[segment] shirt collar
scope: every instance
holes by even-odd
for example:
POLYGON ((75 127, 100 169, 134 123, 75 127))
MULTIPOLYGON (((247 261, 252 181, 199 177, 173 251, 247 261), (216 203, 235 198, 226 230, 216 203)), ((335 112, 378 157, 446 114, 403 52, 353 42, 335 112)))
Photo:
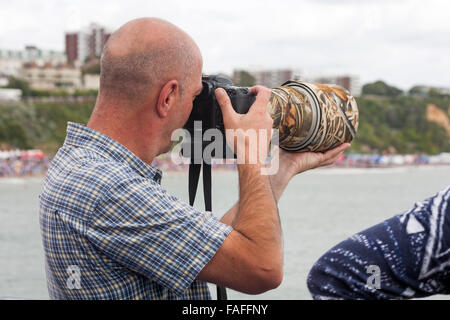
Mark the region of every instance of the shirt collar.
POLYGON ((148 165, 124 146, 106 135, 102 133, 78 123, 68 122, 66 139, 64 143, 68 145, 72 145, 89 149, 104 156, 108 157, 120 162, 125 162, 131 166, 131 168, 142 176, 153 180, 160 184, 162 175, 162 171, 153 165, 148 165))

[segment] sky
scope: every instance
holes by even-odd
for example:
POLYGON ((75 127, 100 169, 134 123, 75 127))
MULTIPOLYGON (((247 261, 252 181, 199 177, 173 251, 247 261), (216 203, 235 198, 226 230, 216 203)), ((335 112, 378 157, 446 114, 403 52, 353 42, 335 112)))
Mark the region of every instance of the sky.
POLYGON ((329 74, 351 74, 359 76, 362 84, 380 79, 403 89, 420 84, 450 88, 450 1, 444 0, 272 0, 231 0, 223 1, 201 0, 184 1, 176 0, 128 0, 124 1, 108 0, 40 0, 0 0, 0 49, 21 49, 26 45, 33 44, 43 49, 64 50, 64 32, 78 30, 94 22, 104 25, 113 31, 131 19, 147 16, 163 18, 182 28, 196 41, 203 55, 205 73, 212 74, 221 72, 231 74, 233 69, 264 69, 287 68, 299 69, 306 75, 329 74))

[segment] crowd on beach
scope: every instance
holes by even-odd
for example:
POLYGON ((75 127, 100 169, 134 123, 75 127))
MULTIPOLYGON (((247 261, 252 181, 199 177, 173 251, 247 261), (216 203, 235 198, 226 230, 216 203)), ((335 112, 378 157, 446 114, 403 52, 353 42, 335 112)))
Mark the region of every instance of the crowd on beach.
POLYGON ((381 155, 377 154, 351 154, 343 156, 337 161, 335 165, 341 167, 388 167, 405 166, 428 165, 450 165, 450 153, 439 153, 441 154, 431 156, 427 155, 415 154, 410 155, 388 154, 381 155))
POLYGON ((14 177, 39 176, 44 175, 48 168, 49 164, 49 159, 42 151, 38 150, 0 150, 0 177, 14 177))
MULTIPOLYGON (((333 166, 342 168, 349 167, 360 167, 364 168, 377 167, 415 166, 420 165, 450 165, 450 153, 440 153, 442 154, 432 156, 422 155, 396 155, 356 154, 342 155, 333 166)), ((41 176, 45 175, 51 161, 41 150, 0 150, 0 177, 18 177, 41 176)), ((181 171, 187 171, 189 167, 187 159, 177 157, 173 158, 171 154, 166 154, 155 158, 153 164, 163 171, 168 171, 172 172, 181 171)), ((224 161, 213 159, 212 164, 212 168, 216 170, 236 170, 236 161, 230 160, 224 161)))

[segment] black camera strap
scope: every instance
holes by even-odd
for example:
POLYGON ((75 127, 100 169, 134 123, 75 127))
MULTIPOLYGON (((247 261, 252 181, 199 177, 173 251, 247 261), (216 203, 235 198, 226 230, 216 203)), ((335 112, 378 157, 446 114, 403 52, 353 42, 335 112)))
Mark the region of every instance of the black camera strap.
MULTIPOLYGON (((190 205, 193 206, 195 200, 199 179, 200 174, 203 164, 203 187, 205 207, 205 211, 212 211, 212 191, 211 164, 206 163, 203 159, 202 164, 197 164, 192 160, 189 166, 189 197, 190 205)), ((217 286, 217 300, 227 300, 227 293, 225 287, 217 286)))

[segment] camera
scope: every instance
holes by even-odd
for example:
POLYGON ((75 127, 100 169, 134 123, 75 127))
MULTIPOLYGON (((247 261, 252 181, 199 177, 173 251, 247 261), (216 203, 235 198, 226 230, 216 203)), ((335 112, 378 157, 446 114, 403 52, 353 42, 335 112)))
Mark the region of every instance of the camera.
MULTIPOLYGON (((343 143, 352 141, 356 134, 359 122, 359 113, 357 104, 355 99, 348 90, 338 85, 328 84, 309 83, 295 80, 290 80, 279 86, 271 89, 271 98, 267 105, 267 111, 273 119, 273 128, 277 130, 278 144, 282 149, 292 152, 325 152, 343 143)), ((215 158, 235 158, 234 154, 227 146, 225 139, 225 130, 221 110, 214 93, 215 89, 222 88, 226 91, 236 112, 242 114, 247 113, 256 98, 248 88, 234 86, 231 80, 217 76, 204 76, 202 80, 203 88, 202 92, 194 101, 193 109, 187 122, 184 127, 189 132, 191 139, 184 143, 183 152, 190 150, 192 155, 202 153, 214 139, 222 139, 223 152, 216 152, 206 153, 215 158), (212 128, 217 129, 221 132, 220 136, 216 135, 209 140, 202 137, 210 137, 204 132, 212 128)))
MULTIPOLYGON (((196 137, 202 137, 207 129, 220 129, 223 148, 222 154, 216 154, 212 151, 212 156, 218 158, 235 157, 234 153, 228 148, 225 139, 225 129, 221 109, 216 99, 215 92, 216 88, 224 88, 229 97, 234 110, 238 113, 243 114, 247 113, 250 107, 255 100, 255 95, 247 88, 234 86, 230 79, 214 75, 202 77, 203 90, 196 98, 193 103, 193 109, 184 127, 189 133, 192 140, 189 147, 194 150, 197 145, 202 150, 213 141, 204 141, 200 138, 196 140, 196 137), (195 122, 201 121, 201 131, 196 134, 196 130, 200 130, 199 126, 195 126, 195 122)), ((219 139, 216 135, 215 139, 219 139)))

